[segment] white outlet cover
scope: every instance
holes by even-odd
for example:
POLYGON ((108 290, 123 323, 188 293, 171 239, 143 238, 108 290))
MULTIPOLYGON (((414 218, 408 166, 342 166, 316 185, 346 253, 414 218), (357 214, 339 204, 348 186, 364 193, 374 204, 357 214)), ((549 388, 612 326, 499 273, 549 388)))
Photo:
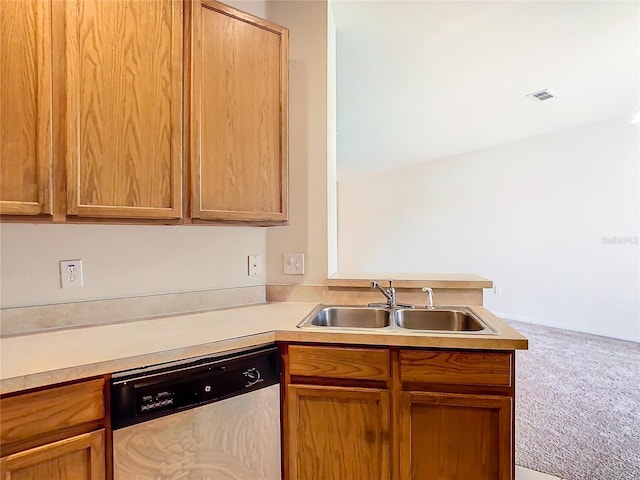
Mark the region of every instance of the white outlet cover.
POLYGON ((285 253, 284 256, 283 269, 283 273, 289 275, 300 275, 304 274, 304 254, 300 253, 285 253))
POLYGON ((248 276, 255 276, 263 274, 263 267, 262 256, 258 255, 248 255, 248 276))
POLYGON ((82 260, 67 260, 65 261, 60 261, 60 284, 62 289, 71 288, 79 288, 83 287, 83 279, 82 260))

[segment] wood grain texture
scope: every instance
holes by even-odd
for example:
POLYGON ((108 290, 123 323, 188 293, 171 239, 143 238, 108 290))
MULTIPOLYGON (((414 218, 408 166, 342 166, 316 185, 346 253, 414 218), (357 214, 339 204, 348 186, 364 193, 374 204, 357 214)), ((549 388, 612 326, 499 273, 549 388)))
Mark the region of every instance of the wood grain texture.
POLYGON ((52 201, 52 100, 51 45, 51 1, 30 0, 8 1, 2 0, 0 6, 0 214, 29 215, 50 214, 52 201))
POLYGON ((512 362, 513 354, 508 352, 493 353, 456 351, 402 350, 400 354, 400 374, 402 382, 414 382, 436 384, 478 385, 497 386, 508 387, 512 385, 512 362))
POLYGON ((104 379, 98 379, 79 383, 50 388, 43 390, 0 398, 0 444, 3 445, 41 436, 53 431, 67 428, 93 421, 103 419, 105 412, 103 395, 104 379))
POLYGON ((306 386, 288 385, 288 415, 289 441, 288 446, 289 480, 342 480, 347 479, 370 480, 390 479, 390 412, 389 391, 375 389, 306 386))
POLYGON ((100 430, 56 442, 4 457, 0 461, 0 479, 6 480, 105 480, 105 452, 104 430, 100 430))
POLYGON ((390 384, 391 402, 392 439, 392 455, 391 459, 392 479, 400 479, 400 455, 401 431, 400 426, 401 412, 400 397, 402 390, 402 385, 400 381, 399 366, 399 353, 397 349, 390 349, 391 371, 392 376, 390 384))
POLYGON ((458 480, 512 480, 512 462, 513 450, 511 426, 512 422, 512 401, 511 397, 415 392, 402 392, 400 403, 401 420, 400 425, 400 480, 430 480, 435 479, 458 480))
POLYGON ((51 15, 52 27, 52 44, 53 110, 53 131, 52 146, 53 150, 52 181, 53 185, 52 200, 52 221, 59 224, 66 220, 66 134, 66 104, 65 67, 66 60, 64 55, 65 47, 65 2, 53 1, 51 15))
POLYGON ((288 367, 289 375, 294 375, 342 379, 354 379, 387 381, 390 377, 390 363, 388 349, 373 349, 295 345, 290 345, 288 351, 289 362, 288 367))
POLYGON ((67 103, 66 107, 67 145, 67 214, 88 217, 159 218, 180 218, 182 209, 182 119, 183 3, 179 0, 156 0, 152 1, 120 0, 106 1, 75 0, 66 2, 66 32, 65 39, 67 103))
POLYGON ((284 28, 212 1, 203 0, 192 4, 191 119, 191 162, 192 188, 191 209, 193 218, 206 220, 274 222, 287 220, 288 197, 287 190, 288 46, 288 30, 284 28))
MULTIPOLYGON (((512 480, 514 473, 514 412, 512 352, 495 353, 433 350, 375 349, 289 344, 282 348, 285 371, 284 426, 286 479, 311 478, 377 478, 380 469, 373 473, 367 470, 368 457, 359 453, 358 447, 344 446, 342 437, 360 428, 349 423, 349 418, 357 418, 357 413, 341 405, 343 395, 350 391, 378 391, 390 396, 385 403, 391 424, 388 434, 382 435, 389 443, 390 461, 385 464, 384 475, 404 480, 436 479, 449 480, 512 480), (373 370, 380 370, 381 360, 374 354, 385 352, 389 389, 340 387, 346 378, 361 378, 361 374, 348 370, 353 363, 358 373, 371 367, 371 361, 378 364, 373 370), (356 452, 353 457, 346 460, 341 454, 332 451, 332 442, 341 448, 356 452), (333 463, 324 459, 325 452, 334 457, 333 463), (402 377, 407 372, 408 382, 402 377)), ((374 419, 374 411, 365 414, 374 419)))

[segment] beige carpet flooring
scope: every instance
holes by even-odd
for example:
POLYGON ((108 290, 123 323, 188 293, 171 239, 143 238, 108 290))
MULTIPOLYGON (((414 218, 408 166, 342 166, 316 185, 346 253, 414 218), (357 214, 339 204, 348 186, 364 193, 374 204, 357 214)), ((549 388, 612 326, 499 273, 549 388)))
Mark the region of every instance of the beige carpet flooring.
POLYGON ((530 350, 516 354, 516 464, 568 480, 640 480, 640 344, 524 323, 509 321, 512 325, 529 338, 530 350))

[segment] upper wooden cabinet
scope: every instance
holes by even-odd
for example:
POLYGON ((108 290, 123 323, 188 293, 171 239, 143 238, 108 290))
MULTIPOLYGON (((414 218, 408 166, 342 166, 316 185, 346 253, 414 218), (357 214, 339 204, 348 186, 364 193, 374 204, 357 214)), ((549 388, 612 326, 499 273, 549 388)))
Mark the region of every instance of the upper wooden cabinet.
POLYGON ((0 213, 2 219, 65 222, 96 221, 118 223, 128 221, 160 223, 207 222, 274 224, 286 222, 288 202, 287 170, 288 30, 216 2, 172 0, 0 0, 0 102, 0 213))
POLYGON ((213 1, 201 0, 192 3, 191 113, 191 216, 196 219, 229 221, 280 222, 287 220, 288 197, 287 193, 288 37, 287 29, 213 1))
POLYGON ((37 215, 51 213, 52 205, 52 86, 51 33, 51 1, 28 0, 4 1, 0 2, 0 204, 0 214, 37 215))
POLYGON ((65 3, 65 42, 67 214, 89 217, 153 218, 178 218, 182 216, 182 173, 183 4, 181 0, 146 1, 132 0, 72 0, 65 3))

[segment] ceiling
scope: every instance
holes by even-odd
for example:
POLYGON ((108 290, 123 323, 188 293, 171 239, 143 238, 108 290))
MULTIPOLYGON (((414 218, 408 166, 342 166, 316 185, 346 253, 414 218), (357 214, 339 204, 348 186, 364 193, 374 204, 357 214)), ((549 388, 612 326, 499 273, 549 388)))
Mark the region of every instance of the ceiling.
POLYGON ((398 168, 594 122, 631 118, 640 105, 640 1, 355 1, 333 0, 332 5, 336 27, 337 61, 337 157, 339 177, 398 168), (558 97, 540 103, 525 96, 543 89, 551 89, 558 97))

